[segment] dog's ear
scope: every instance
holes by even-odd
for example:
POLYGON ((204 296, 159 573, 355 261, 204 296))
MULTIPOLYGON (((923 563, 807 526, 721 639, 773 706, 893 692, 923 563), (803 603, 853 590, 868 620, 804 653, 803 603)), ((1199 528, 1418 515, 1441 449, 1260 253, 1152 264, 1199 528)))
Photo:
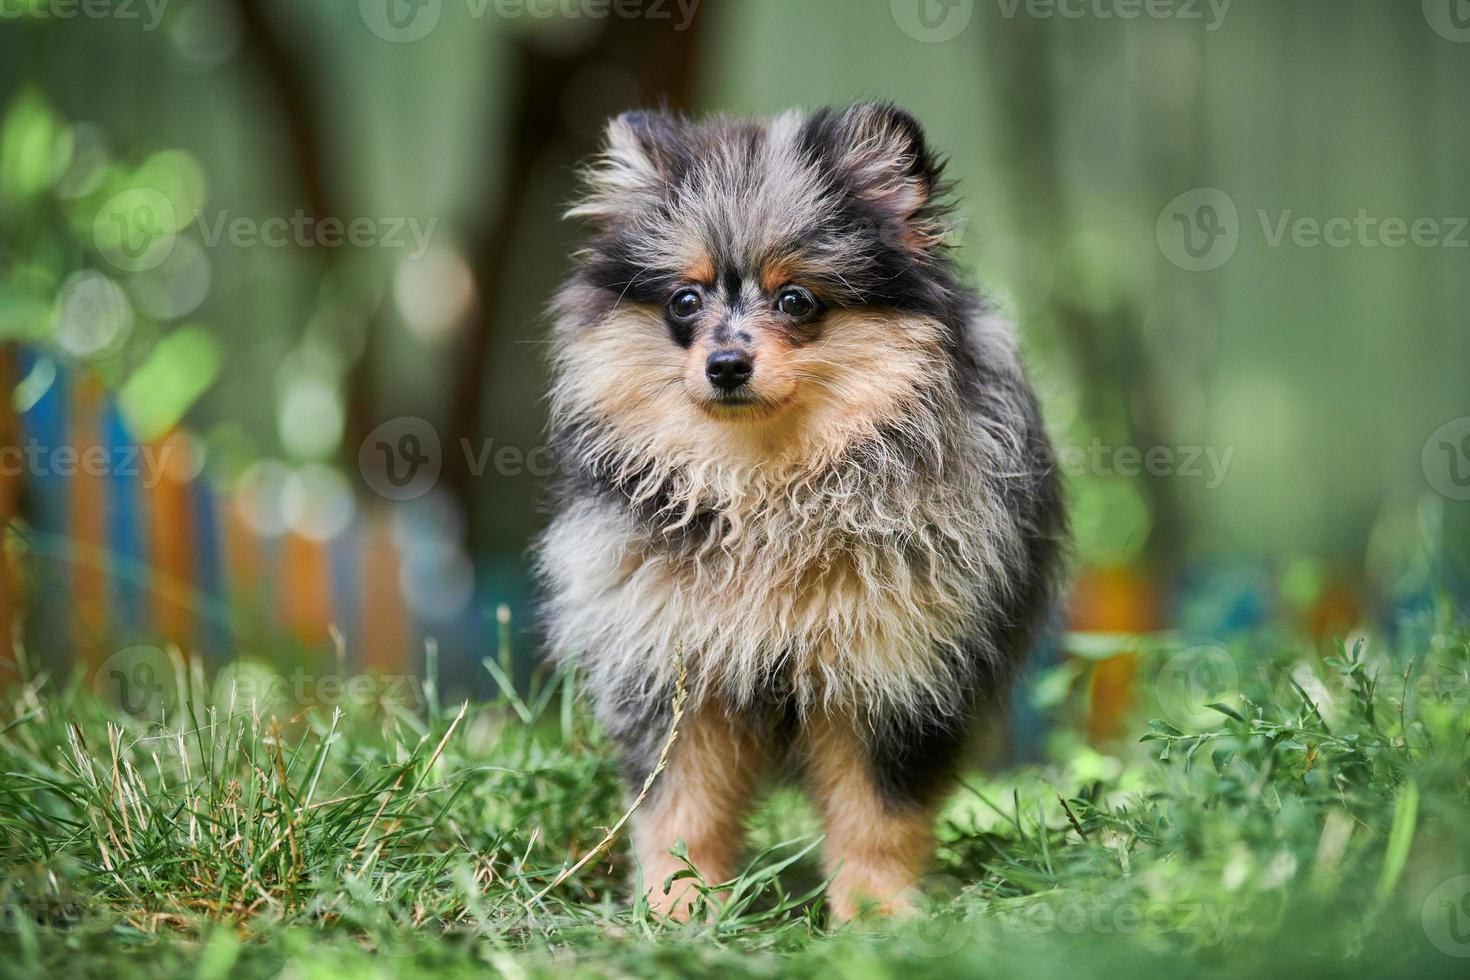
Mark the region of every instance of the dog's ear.
POLYGON ((927 146, 921 125, 911 114, 887 102, 865 102, 853 105, 842 111, 836 124, 838 166, 854 193, 877 210, 882 218, 904 222, 913 219, 929 205, 939 191, 943 167, 927 146))
POLYGON ((582 194, 565 216, 605 223, 635 211, 659 198, 662 192, 677 175, 684 159, 683 123, 666 112, 655 110, 625 111, 608 121, 599 152, 581 172, 582 194))

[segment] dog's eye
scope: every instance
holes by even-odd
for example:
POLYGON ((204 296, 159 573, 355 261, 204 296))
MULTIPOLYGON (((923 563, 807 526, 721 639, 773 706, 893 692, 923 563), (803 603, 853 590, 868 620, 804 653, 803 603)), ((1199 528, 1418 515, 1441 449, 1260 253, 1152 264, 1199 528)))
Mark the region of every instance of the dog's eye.
POLYGON ((784 314, 798 320, 809 318, 816 312, 817 306, 815 300, 809 292, 799 287, 792 286, 782 290, 777 300, 777 309, 784 314))
POLYGON ((669 304, 669 311, 676 319, 687 319, 698 313, 702 308, 702 298, 698 291, 691 289, 683 289, 676 293, 672 298, 669 304))

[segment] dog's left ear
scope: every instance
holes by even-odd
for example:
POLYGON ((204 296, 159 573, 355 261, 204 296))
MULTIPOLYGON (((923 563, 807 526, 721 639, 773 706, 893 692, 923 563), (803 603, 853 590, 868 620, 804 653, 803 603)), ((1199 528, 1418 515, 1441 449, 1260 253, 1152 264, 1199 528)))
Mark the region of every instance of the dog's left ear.
POLYGON ((942 166, 927 147, 921 124, 910 114, 888 102, 857 103, 843 111, 839 121, 840 147, 840 165, 855 193, 876 208, 887 219, 905 221, 913 218, 934 198, 941 176, 942 166))

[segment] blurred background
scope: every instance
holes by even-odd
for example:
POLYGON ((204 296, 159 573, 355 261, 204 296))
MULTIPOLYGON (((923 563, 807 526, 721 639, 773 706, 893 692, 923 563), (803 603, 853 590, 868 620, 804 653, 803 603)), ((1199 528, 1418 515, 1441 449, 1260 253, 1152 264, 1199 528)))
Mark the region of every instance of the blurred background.
POLYGON ((514 631, 522 678, 537 654, 526 546, 542 523, 545 307, 579 231, 559 218, 605 118, 635 105, 744 114, 888 97, 917 114, 958 180, 957 258, 1019 328, 1069 484, 1077 534, 1074 585, 1050 659, 1084 662, 1093 734, 1105 739, 1133 684, 1133 637, 1162 631, 1211 640, 1254 629, 1325 639, 1467 595, 1470 518, 1470 239, 1464 94, 1470 90, 1470 3, 1324 0, 359 0, 0 0, 0 514, 7 530, 0 579, 0 670, 100 663, 130 646, 170 647, 215 664, 234 656, 412 674, 435 662, 445 688, 481 689, 502 629, 514 631))

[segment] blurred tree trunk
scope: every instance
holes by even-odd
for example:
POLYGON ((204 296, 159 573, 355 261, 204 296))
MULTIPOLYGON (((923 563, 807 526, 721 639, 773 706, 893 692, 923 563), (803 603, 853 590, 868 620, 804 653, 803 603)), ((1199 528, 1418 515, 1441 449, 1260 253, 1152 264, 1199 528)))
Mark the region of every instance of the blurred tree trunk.
MULTIPOLYGON (((1168 411, 1146 354, 1141 328, 1143 312, 1131 297, 1099 310, 1068 290, 1064 257, 1069 253, 1067 193, 1057 173, 1061 151, 1057 139, 1054 45, 1058 30, 1033 17, 1005 21, 1004 29, 979 31, 986 48, 983 59, 991 74, 993 98, 1006 129, 995 140, 1009 158, 1001 169, 1014 181, 1011 196, 1017 230, 1037 246, 1036 253, 1058 260, 1058 285, 1051 300, 1052 313, 1073 364, 1073 380, 1082 386, 1080 408, 1094 418, 1104 418, 1109 410, 1104 398, 1111 388, 1124 392, 1132 440, 1140 448, 1173 445, 1167 421, 1168 411)), ((1176 505, 1168 477, 1145 476, 1143 482, 1153 520, 1144 558, 1157 574, 1165 578, 1179 565, 1181 544, 1176 505)))
POLYGON ((233 0, 241 27, 242 45, 249 59, 256 67, 285 133, 291 156, 290 182, 295 183, 301 196, 301 208, 315 221, 334 215, 324 155, 320 142, 321 130, 317 108, 300 58, 266 10, 269 5, 265 0, 233 0))
POLYGON ((632 18, 608 18, 586 45, 571 50, 549 49, 535 43, 535 37, 516 38, 514 102, 507 129, 493 127, 495 151, 507 153, 504 183, 498 205, 487 225, 472 237, 470 261, 476 280, 479 303, 467 327, 452 389, 444 464, 444 482, 466 515, 467 537, 472 546, 482 543, 482 526, 468 454, 457 450, 462 440, 473 446, 481 446, 486 431, 484 381, 497 320, 502 310, 513 247, 522 228, 534 184, 556 150, 572 152, 556 162, 568 168, 595 147, 570 140, 562 108, 590 69, 620 67, 635 76, 643 105, 661 104, 678 111, 690 109, 701 22, 709 15, 703 9, 684 32, 632 18))

